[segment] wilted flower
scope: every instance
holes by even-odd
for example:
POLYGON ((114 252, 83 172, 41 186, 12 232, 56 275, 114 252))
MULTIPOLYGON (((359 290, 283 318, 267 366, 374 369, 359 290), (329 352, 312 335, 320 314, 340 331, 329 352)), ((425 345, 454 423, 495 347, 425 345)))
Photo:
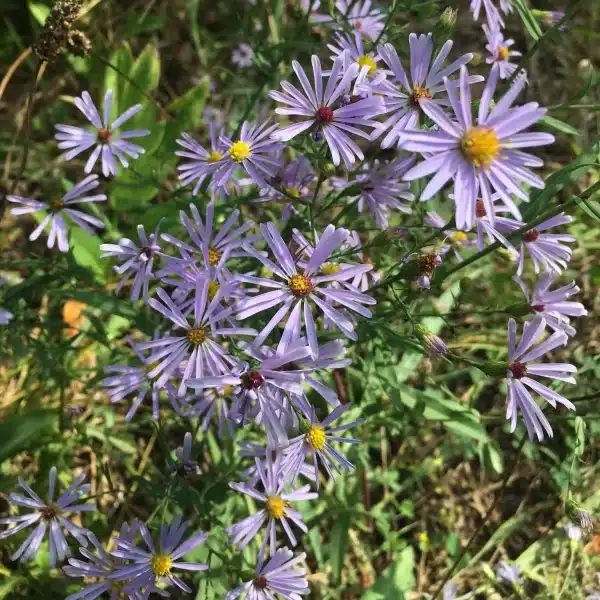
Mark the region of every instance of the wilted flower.
POLYGON ((36 527, 10 559, 25 562, 33 559, 37 553, 47 530, 49 531, 49 563, 52 568, 71 554, 63 529, 77 540, 82 546, 87 547, 89 531, 74 524, 63 515, 87 511, 93 511, 97 508, 93 503, 85 504, 75 504, 79 499, 89 493, 91 486, 83 483, 85 475, 78 476, 56 501, 54 502, 57 471, 56 467, 52 467, 49 474, 49 481, 48 502, 46 503, 19 477, 19 485, 26 492, 27 496, 15 493, 11 493, 7 498, 11 504, 28 508, 35 511, 25 515, 2 518, 0 524, 16 525, 0 533, 0 540, 17 533, 24 529, 37 523, 36 527))
POLYGON ((112 556, 132 562, 119 568, 109 578, 119 581, 133 579, 122 588, 125 593, 138 592, 153 587, 156 583, 173 584, 186 593, 191 593, 191 589, 178 577, 172 573, 173 568, 191 571, 200 571, 208 569, 208 564, 183 562, 178 560, 204 542, 208 535, 200 531, 193 534, 186 542, 180 543, 190 523, 183 521, 182 516, 176 516, 171 525, 163 524, 161 528, 159 541, 157 550, 145 523, 138 523, 140 533, 149 551, 137 547, 129 541, 121 539, 116 539, 117 549, 111 552, 112 556))
POLYGON ((58 145, 59 149, 68 150, 64 156, 64 160, 70 160, 82 152, 95 147, 86 164, 84 169, 87 174, 91 172, 97 160, 101 154, 103 176, 117 175, 117 165, 116 158, 120 161, 123 167, 128 168, 128 157, 137 158, 145 152, 144 148, 128 141, 132 138, 145 136, 151 133, 150 130, 144 129, 131 130, 119 133, 114 132, 118 128, 142 109, 142 105, 138 104, 131 107, 110 124, 110 115, 112 104, 112 90, 108 89, 104 98, 103 118, 101 119, 97 109, 87 91, 83 92, 82 97, 76 97, 74 103, 94 127, 94 131, 88 131, 82 128, 66 125, 56 125, 58 145))
POLYGON ((538 121, 547 111, 534 102, 518 107, 510 108, 525 84, 525 77, 519 76, 508 91, 493 107, 491 103, 499 73, 492 70, 480 100, 477 125, 473 125, 470 88, 467 69, 463 65, 460 76, 460 102, 455 92, 454 85, 444 80, 457 122, 452 121, 438 106, 430 102, 422 103, 422 109, 440 129, 426 132, 413 130, 402 132, 403 148, 422 153, 426 160, 411 169, 403 176, 405 180, 413 180, 435 173, 421 194, 421 200, 431 199, 451 178, 454 178, 454 195, 456 206, 455 225, 460 229, 469 230, 474 225, 476 200, 482 198, 492 226, 494 217, 492 195, 495 190, 508 204, 512 194, 526 201, 529 195, 518 183, 523 182, 532 187, 544 188, 544 181, 527 168, 542 166, 543 161, 520 150, 528 147, 545 145, 554 142, 554 136, 547 133, 519 133, 538 121))
POLYGON ((285 547, 275 552, 265 566, 259 561, 254 579, 245 583, 231 591, 225 594, 225 600, 234 600, 242 595, 248 600, 273 600, 278 597, 284 600, 298 600, 300 596, 310 592, 306 578, 306 570, 302 568, 292 568, 305 559, 307 554, 303 553, 294 558, 292 551, 285 547))
POLYGON ((23 206, 11 209, 11 214, 18 215, 35 213, 41 211, 48 211, 46 215, 42 221, 30 235, 29 239, 34 242, 45 228, 50 225, 47 245, 51 249, 57 241, 59 251, 65 252, 69 250, 67 226, 63 214, 68 216, 82 229, 91 235, 96 235, 89 225, 103 229, 104 225, 102 220, 70 207, 77 204, 104 201, 108 198, 105 194, 99 194, 88 196, 83 195, 99 186, 97 175, 90 175, 77 184, 60 199, 51 200, 47 202, 39 201, 19 196, 8 195, 7 199, 13 203, 22 204, 23 206))
POLYGON ((175 453, 176 457, 176 461, 171 467, 171 469, 185 475, 198 473, 199 469, 197 462, 192 459, 192 435, 190 432, 186 432, 184 439, 183 446, 177 447, 175 453))
POLYGON ((536 376, 576 384, 575 379, 567 373, 574 373, 578 370, 573 365, 564 363, 540 363, 532 362, 558 347, 567 343, 568 337, 563 331, 556 331, 549 337, 540 343, 537 342, 545 329, 546 323, 542 316, 536 316, 532 321, 523 323, 523 336, 518 344, 516 338, 517 325, 514 319, 510 319, 508 325, 508 357, 507 384, 508 388, 506 418, 511 420, 511 431, 515 431, 519 409, 521 411, 530 439, 536 435, 541 442, 544 438, 544 428, 550 438, 554 434, 546 417, 527 388, 533 390, 554 407, 559 403, 571 410, 575 410, 575 406, 567 399, 530 376, 536 376))

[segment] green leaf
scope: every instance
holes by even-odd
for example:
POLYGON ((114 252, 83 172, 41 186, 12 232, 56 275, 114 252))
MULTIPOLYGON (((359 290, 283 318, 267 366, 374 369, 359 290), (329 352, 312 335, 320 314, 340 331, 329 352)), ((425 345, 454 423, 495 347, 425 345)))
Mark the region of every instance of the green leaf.
POLYGON ((203 114, 204 108, 209 91, 210 81, 208 77, 205 77, 200 85, 192 88, 182 95, 174 100, 168 105, 167 110, 175 115, 175 123, 179 130, 185 131, 195 128, 203 122, 203 114))
POLYGON ((112 53, 109 59, 110 66, 106 67, 104 83, 104 92, 111 89, 113 93, 113 97, 112 101, 113 105, 113 115, 119 115, 126 109, 123 99, 123 95, 126 84, 126 77, 129 73, 133 64, 133 57, 131 49, 128 44, 124 44, 121 48, 112 53))
POLYGON ((0 439, 2 442, 0 445, 0 462, 12 457, 17 453, 27 449, 33 445, 37 446, 43 443, 44 435, 48 432, 56 427, 58 416, 56 411, 44 409, 35 409, 8 416, 4 421, 0 423, 0 439))
POLYGON ((483 444, 481 449, 482 453, 482 461, 485 467, 488 472, 494 472, 498 474, 502 473, 504 469, 504 464, 503 455, 500 449, 500 447, 496 440, 489 439, 489 441, 483 444))
POLYGON ((29 9, 32 15, 39 25, 43 26, 50 12, 50 7, 46 5, 41 2, 30 0, 28 3, 29 9))
POLYGON ((119 108, 123 110, 138 103, 148 103, 145 95, 151 92, 159 86, 161 67, 158 51, 152 43, 149 43, 135 61, 129 72, 129 79, 125 86, 123 105, 119 108))
POLYGON ((362 600, 404 600, 406 597, 405 593, 413 589, 416 583, 414 574, 415 564, 415 553, 412 546, 405 546, 398 554, 397 562, 389 566, 377 579, 374 585, 362 596, 362 600))
POLYGON ((350 516, 346 513, 341 513, 332 528, 329 541, 329 554, 331 562, 333 582, 338 584, 341 578, 341 573, 344 563, 349 539, 348 530, 350 526, 350 516))
POLYGON ((516 8, 522 21, 530 36, 536 41, 542 36, 542 31, 537 21, 532 13, 523 0, 513 0, 513 4, 516 8))
POLYGON ((577 129, 566 123, 548 115, 546 115, 539 120, 551 128, 562 132, 567 134, 572 135, 580 136, 582 134, 577 129))
POLYGON ((592 218, 596 221, 600 222, 600 203, 594 200, 586 199, 585 200, 575 196, 574 198, 578 206, 592 218))
POLYGON ((107 282, 106 271, 108 263, 101 259, 100 240, 97 236, 91 235, 85 231, 79 228, 72 228, 70 242, 74 259, 79 265, 92 271, 98 282, 103 284, 107 282))

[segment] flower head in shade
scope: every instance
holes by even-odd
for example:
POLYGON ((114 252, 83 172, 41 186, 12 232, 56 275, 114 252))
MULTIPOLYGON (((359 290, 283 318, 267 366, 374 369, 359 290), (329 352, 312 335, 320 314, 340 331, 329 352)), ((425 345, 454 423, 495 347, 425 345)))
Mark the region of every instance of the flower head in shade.
POLYGON ((225 435, 225 429, 231 437, 234 433, 234 427, 232 422, 229 418, 230 405, 235 398, 235 390, 234 386, 226 385, 220 388, 209 388, 203 391, 199 394, 194 394, 188 397, 184 397, 178 411, 181 415, 192 418, 202 418, 201 429, 204 431, 208 430, 211 420, 216 419, 218 430, 217 428, 218 437, 221 438, 225 435))
POLYGON ((182 475, 194 474, 198 473, 199 469, 197 461, 192 460, 192 435, 190 432, 186 432, 182 446, 177 447, 175 451, 175 460, 171 466, 171 470, 182 475))
POLYGON ((303 394, 303 373, 291 368, 296 361, 306 358, 312 352, 305 342, 297 341, 278 353, 270 355, 248 346, 245 351, 259 364, 252 366, 248 365, 238 374, 229 374, 188 380, 187 385, 195 389, 218 388, 228 385, 235 387, 236 397, 229 412, 229 418, 238 424, 244 425, 250 417, 255 417, 264 424, 269 442, 273 447, 287 442, 285 427, 286 410, 283 409, 281 394, 287 392, 294 395, 303 394))
POLYGON ((57 132, 55 136, 59 148, 67 151, 64 156, 64 160, 70 160, 81 153, 93 147, 95 147, 85 166, 85 172, 90 173, 101 154, 103 176, 117 175, 118 169, 116 159, 120 161, 123 167, 128 168, 127 157, 136 158, 145 152, 144 148, 129 141, 132 138, 141 137, 150 134, 150 130, 142 129, 125 131, 117 133, 117 129, 142 109, 142 105, 138 104, 129 108, 119 117, 111 123, 110 118, 112 103, 112 90, 107 90, 104 99, 104 105, 102 119, 87 90, 74 100, 75 104, 93 126, 93 132, 82 128, 66 125, 55 125, 57 132))
MULTIPOLYGON (((122 560, 115 558, 105 551, 101 544, 93 534, 89 532, 88 537, 96 552, 89 551, 85 548, 80 548, 80 553, 87 561, 72 558, 68 559, 68 566, 63 567, 63 570, 68 577, 95 578, 95 582, 88 585, 80 591, 68 596, 65 600, 93 600, 106 593, 110 593, 109 600, 118 600, 121 596, 122 585, 108 577, 118 569, 125 564, 122 560)), ((136 521, 131 528, 126 524, 122 524, 118 539, 131 543, 139 528, 136 521)), ((130 600, 142 600, 142 595, 135 593, 128 596, 130 600)))
POLYGON ((353 29, 358 32, 374 41, 379 38, 384 28, 385 15, 378 9, 374 7, 371 0, 336 0, 335 5, 338 10, 353 29))
POLYGON ((501 15, 501 11, 505 14, 512 12, 512 5, 511 0, 499 0, 499 7, 496 5, 495 0, 471 0, 470 6, 474 20, 478 21, 482 6, 485 12, 488 27, 492 30, 497 29, 502 29, 504 26, 504 22, 501 15))
POLYGON ((275 552, 277 545, 277 522, 281 525, 291 545, 296 546, 297 540, 290 526, 290 522, 294 524, 304 532, 308 531, 300 513, 293 509, 291 503, 304 500, 310 500, 318 497, 317 493, 311 492, 308 484, 290 492, 284 491, 287 482, 281 467, 280 459, 272 460, 269 454, 263 463, 257 457, 256 466, 263 492, 246 483, 230 482, 230 487, 264 505, 262 509, 225 530, 232 544, 235 544, 237 550, 241 550, 248 545, 266 523, 265 536, 259 554, 259 562, 263 561, 268 542, 272 556, 275 552))
POLYGON ((306 459, 311 457, 314 466, 317 489, 319 485, 319 463, 322 464, 329 477, 335 479, 335 472, 341 473, 343 469, 351 470, 355 467, 332 446, 330 442, 337 442, 355 444, 360 440, 335 435, 340 432, 357 426, 362 423, 364 419, 359 419, 344 425, 332 426, 342 415, 349 408, 348 404, 340 405, 333 409, 329 415, 321 421, 317 418, 314 408, 306 402, 301 402, 299 407, 305 418, 302 426, 305 431, 300 435, 292 439, 285 450, 285 456, 283 467, 286 476, 295 481, 306 459))
MULTIPOLYGON (((13 317, 14 315, 10 312, 4 309, 0 308, 0 325, 7 325, 13 317)), ((0 277, 0 286, 5 283, 6 280, 4 278, 0 277)))
MULTIPOLYGON (((465 600, 472 597, 475 594, 472 592, 462 596, 459 599, 458 594, 459 586, 454 582, 449 580, 444 586, 442 592, 442 600, 465 600)), ((427 600, 432 600, 433 596, 429 594, 423 594, 427 600)))
POLYGON ((255 340, 255 345, 259 347, 275 327, 290 313, 283 334, 287 340, 300 335, 302 319, 304 321, 306 336, 314 358, 318 353, 318 346, 316 326, 312 313, 313 306, 320 310, 342 333, 351 339, 357 339, 353 324, 346 315, 332 305, 337 303, 369 319, 373 314, 362 305, 375 305, 375 300, 357 291, 327 288, 325 284, 334 281, 347 281, 359 273, 370 270, 373 265, 358 265, 328 273, 320 274, 322 268, 330 256, 347 238, 349 231, 330 225, 326 228, 305 266, 297 264, 273 223, 261 224, 261 232, 277 262, 273 262, 251 246, 246 246, 246 250, 282 281, 238 274, 239 281, 266 287, 272 290, 242 300, 239 304, 238 318, 244 319, 275 306, 281 306, 255 340))
POLYGON ((35 524, 34 529, 15 553, 11 556, 11 560, 18 560, 25 562, 33 559, 37 553, 47 531, 49 543, 49 561, 52 568, 71 554, 63 530, 76 539, 82 546, 86 547, 89 531, 71 522, 65 515, 72 513, 97 510, 93 503, 77 504, 80 498, 88 494, 91 486, 83 483, 85 475, 77 476, 68 488, 55 500, 57 469, 52 467, 49 474, 48 503, 44 502, 20 477, 19 484, 27 496, 12 492, 8 497, 9 503, 34 510, 28 514, 0 519, 0 524, 15 526, 0 533, 0 541, 35 524))
POLYGON ((119 581, 132 580, 123 587, 125 593, 138 592, 152 587, 158 583, 169 585, 174 585, 186 593, 191 593, 191 589, 177 576, 172 571, 176 569, 191 571, 202 571, 208 568, 207 564, 183 562, 178 560, 207 540, 207 534, 199 531, 182 543, 182 539, 190 523, 183 521, 182 516, 177 516, 170 525, 163 524, 160 531, 160 535, 157 545, 153 540, 148 529, 144 523, 139 522, 139 530, 148 550, 141 549, 129 541, 116 539, 116 549, 111 554, 118 558, 132 562, 117 569, 109 578, 119 581))
POLYGON ((194 183, 192 194, 197 195, 203 183, 217 168, 217 164, 223 157, 226 151, 226 147, 220 140, 223 131, 217 129, 216 123, 210 122, 210 147, 207 149, 196 141, 193 137, 186 133, 182 133, 181 138, 175 142, 184 149, 176 151, 176 155, 190 161, 183 162, 177 167, 179 172, 179 180, 182 185, 186 185, 190 183, 194 183))
POLYGON ((578 371, 574 365, 563 363, 542 363, 534 362, 545 354, 567 343, 568 337, 563 331, 556 331, 544 341, 538 342, 546 327, 546 321, 540 316, 536 316, 533 320, 524 323, 522 336, 518 344, 516 338, 517 326, 514 319, 510 319, 508 325, 508 355, 507 384, 508 388, 506 418, 511 421, 511 432, 515 430, 519 410, 521 411, 530 439, 536 436, 541 442, 544 438, 544 429, 550 438, 554 435, 548 420, 534 399, 529 390, 535 392, 555 408, 558 403, 574 411, 576 407, 568 400, 533 377, 540 377, 575 384, 575 378, 569 374, 578 371))
POLYGON ((314 79, 314 88, 311 84, 304 70, 297 61, 292 61, 292 67, 302 87, 302 91, 287 81, 280 82, 283 92, 273 91, 269 92, 270 97, 287 106, 276 108, 276 114, 298 116, 304 119, 299 122, 275 131, 272 138, 281 141, 287 141, 310 129, 323 135, 331 153, 334 165, 339 165, 341 158, 348 169, 357 159, 364 160, 363 152, 348 134, 368 139, 370 135, 359 128, 363 126, 372 127, 376 124, 370 118, 383 111, 382 100, 377 96, 368 97, 340 107, 339 99, 350 89, 351 83, 359 71, 358 64, 354 63, 344 69, 345 54, 335 59, 327 84, 324 88, 321 62, 317 56, 312 55, 312 64, 314 79))
POLYGON ((498 69, 500 78, 505 79, 509 78, 517 68, 516 64, 510 62, 511 57, 520 57, 522 53, 509 49, 514 43, 514 39, 505 39, 501 29, 492 29, 487 25, 483 24, 483 29, 486 36, 487 42, 486 48, 490 54, 486 59, 486 63, 493 65, 492 68, 498 69))
POLYGON ((117 294, 129 280, 133 279, 130 296, 133 301, 138 301, 141 295, 146 303, 149 298, 149 285, 155 276, 153 270, 155 256, 163 255, 158 243, 159 224, 153 234, 146 234, 144 226, 140 224, 137 228, 140 246, 128 238, 121 238, 117 244, 103 244, 99 247, 104 253, 101 258, 112 256, 117 257, 121 264, 114 267, 115 272, 123 277, 116 289, 117 294))
POLYGON ((496 570, 497 576, 502 580, 507 583, 520 585, 523 584, 523 580, 520 575, 520 566, 516 563, 511 564, 504 561, 500 561, 496 570))
POLYGON ((153 350, 147 360, 154 366, 147 374, 150 379, 158 378, 156 384, 163 387, 173 375, 178 375, 182 371, 180 378, 179 395, 183 395, 187 388, 187 381, 192 377, 201 379, 207 376, 227 373, 239 363, 236 359, 228 355, 224 347, 216 340, 234 335, 255 335, 256 331, 248 328, 228 327, 218 325, 232 313, 233 307, 223 309, 220 304, 222 289, 218 290, 215 296, 208 303, 209 283, 207 279, 197 282, 194 301, 193 318, 191 323, 163 289, 157 289, 158 299, 152 298, 148 304, 174 324, 176 328, 183 330, 179 335, 168 336, 136 345, 139 350, 153 350))
POLYGON ((445 227, 447 223, 436 211, 428 211, 423 223, 429 226, 438 229, 442 229, 445 236, 443 243, 438 249, 439 255, 444 256, 451 250, 459 262, 463 260, 461 252, 466 249, 472 248, 475 244, 464 231, 445 227))
POLYGON ((36 240, 48 225, 50 228, 47 245, 51 249, 56 242, 61 252, 67 252, 69 248, 68 241, 68 231, 64 216, 68 216, 76 225, 91 235, 96 235, 90 226, 102 228, 105 226, 101 220, 73 207, 74 205, 107 200, 106 194, 84 195, 99 186, 98 176, 90 175, 77 184, 61 198, 44 202, 18 196, 8 195, 7 199, 13 203, 23 205, 11 209, 11 214, 16 215, 29 214, 43 211, 47 213, 41 222, 31 234, 29 238, 32 241, 36 240))
POLYGON ((390 210, 395 210, 407 213, 411 212, 410 202, 414 199, 414 195, 410 190, 409 185, 401 181, 401 177, 414 163, 414 156, 399 158, 387 163, 380 163, 377 159, 371 164, 361 165, 360 173, 353 179, 348 182, 347 186, 353 189, 357 188, 361 189, 356 195, 350 196, 349 201, 358 201, 358 210, 361 214, 367 207, 378 227, 384 229, 388 227, 390 210))
POLYGON ((216 164, 216 169, 213 175, 213 187, 224 188, 231 179, 234 172, 238 167, 243 168, 255 184, 261 188, 268 187, 267 179, 273 176, 279 167, 279 162, 269 155, 277 152, 283 148, 282 144, 273 141, 270 137, 276 129, 277 125, 270 125, 268 121, 251 125, 246 120, 242 125, 238 139, 234 141, 228 137, 220 136, 219 140, 223 147, 223 156, 216 164))
POLYGON ((539 120, 547 111, 534 102, 518 107, 511 107, 525 84, 524 75, 518 76, 512 86, 492 108, 492 100, 498 78, 498 70, 492 70, 480 100, 477 121, 473 123, 470 90, 467 68, 462 66, 460 76, 460 100, 452 83, 445 79, 446 88, 457 121, 453 121, 434 103, 423 103, 422 109, 440 129, 427 132, 413 130, 402 132, 403 147, 408 150, 422 153, 427 159, 410 170, 403 176, 408 181, 434 174, 421 195, 421 200, 431 199, 450 179, 454 178, 454 196, 456 204, 456 227, 469 231, 475 222, 475 203, 478 198, 482 198, 490 221, 494 217, 492 194, 496 191, 507 203, 511 202, 511 194, 527 202, 528 193, 521 187, 523 183, 533 187, 544 188, 544 182, 528 168, 542 166, 543 161, 530 154, 523 152, 523 148, 546 145, 554 142, 554 136, 547 133, 532 133, 524 131, 539 120))
POLYGON ((557 331, 562 331, 571 336, 575 335, 576 331, 570 324, 569 316, 587 316, 587 311, 581 303, 569 301, 570 297, 578 293, 581 289, 573 282, 554 290, 550 290, 555 278, 553 272, 546 272, 537 280, 531 295, 525 283, 518 276, 512 277, 521 288, 526 297, 528 303, 531 307, 532 311, 542 316, 549 327, 557 331))
MULTIPOLYGON (((116 403, 121 401, 131 394, 135 394, 130 408, 125 417, 126 421, 130 421, 146 397, 150 392, 153 420, 159 420, 159 406, 161 386, 153 382, 148 373, 156 366, 141 353, 132 339, 128 338, 128 342, 136 354, 141 366, 112 365, 105 367, 105 371, 113 374, 103 379, 100 384, 105 387, 112 403, 116 403)), ((170 391, 165 388, 166 393, 170 391)))
MULTIPOLYGON (((526 251, 533 263, 535 273, 542 271, 548 271, 558 275, 566 268, 573 251, 563 243, 575 242, 575 238, 568 234, 545 233, 552 228, 571 223, 573 218, 561 213, 526 231, 522 236, 517 271, 517 275, 521 276, 523 272, 526 251)), ((506 233, 510 233, 522 227, 526 223, 515 221, 504 221, 499 228, 506 233)))
MULTIPOLYGON (((432 104, 438 107, 449 105, 446 93, 447 86, 454 91, 460 84, 456 81, 445 83, 445 78, 450 76, 473 58, 473 54, 465 54, 446 67, 446 60, 453 46, 453 42, 449 40, 445 43, 432 61, 434 48, 432 34, 417 35, 413 33, 409 35, 410 51, 410 78, 406 72, 395 49, 389 42, 379 49, 379 54, 394 76, 384 80, 378 78, 371 87, 371 91, 382 95, 385 100, 385 112, 392 113, 386 120, 376 126, 371 139, 378 137, 384 132, 388 132, 380 144, 384 148, 389 148, 397 142, 401 145, 400 133, 404 130, 418 127, 423 113, 423 106, 432 104)), ((484 80, 479 76, 472 76, 467 79, 469 84, 484 80)))
POLYGON ((241 43, 238 47, 233 50, 232 53, 231 61, 233 65, 243 69, 251 67, 253 63, 254 57, 254 53, 251 47, 246 43, 241 43))
MULTIPOLYGON (((164 240, 174 245, 181 251, 185 250, 191 257, 180 259, 171 259, 170 264, 187 266, 197 258, 201 259, 205 268, 215 268, 230 258, 246 257, 247 253, 242 248, 242 244, 248 240, 241 237, 255 225, 252 221, 247 221, 241 226, 237 226, 240 213, 236 208, 220 227, 216 226, 214 215, 215 204, 211 202, 207 206, 204 220, 195 205, 190 203, 191 219, 184 211, 180 211, 180 219, 183 226, 192 243, 190 244, 168 234, 161 234, 164 240)), ((166 270, 163 270, 160 275, 164 275, 166 270)))
POLYGON ((285 547, 276 551, 265 565, 259 562, 254 579, 245 583, 225 594, 225 600, 234 600, 239 597, 249 600, 272 600, 279 598, 286 600, 296 600, 310 591, 306 577, 306 569, 296 566, 306 558, 305 552, 294 558, 293 552, 285 547))
POLYGON ((319 22, 331 22, 332 20, 331 16, 327 14, 322 14, 317 12, 321 4, 320 0, 299 0, 299 4, 301 9, 304 13, 310 12, 310 21, 314 23, 319 22))

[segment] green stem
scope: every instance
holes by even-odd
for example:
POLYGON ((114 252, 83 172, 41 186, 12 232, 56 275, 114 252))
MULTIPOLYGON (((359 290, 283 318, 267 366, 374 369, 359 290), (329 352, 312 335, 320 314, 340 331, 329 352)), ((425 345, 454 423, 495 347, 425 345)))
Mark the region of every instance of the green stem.
POLYGON ((575 552, 572 544, 570 544, 570 557, 566 573, 560 590, 557 596, 556 595, 556 600, 560 600, 565 590, 570 577, 574 562, 575 552))

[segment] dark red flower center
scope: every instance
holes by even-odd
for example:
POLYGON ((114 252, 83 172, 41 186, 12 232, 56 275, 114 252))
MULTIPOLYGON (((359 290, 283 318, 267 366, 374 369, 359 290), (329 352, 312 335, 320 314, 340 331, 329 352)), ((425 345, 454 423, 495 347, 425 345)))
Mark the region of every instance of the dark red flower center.
POLYGON ((264 383, 264 379, 261 374, 257 371, 249 371, 246 373, 242 374, 241 379, 243 388, 249 390, 257 389, 264 383))
POLYGON ((149 259, 152 257, 153 253, 153 251, 151 247, 145 247, 141 249, 140 255, 147 259, 149 259))
POLYGON ((268 584, 267 578, 263 575, 258 575, 257 577, 256 575, 254 582, 254 586, 258 589, 263 590, 267 588, 268 584))
POLYGON ((544 312, 545 308, 546 307, 542 304, 537 304, 532 307, 534 311, 539 312, 544 312))
POLYGON ((54 507, 46 507, 45 509, 41 511, 42 517, 43 519, 48 521, 53 519, 57 516, 58 512, 54 507))
POLYGON ((323 106, 318 109, 317 114, 317 119, 320 123, 324 123, 328 124, 332 122, 334 118, 334 114, 332 109, 327 106, 323 106))
POLYGON ((540 232, 536 229, 535 228, 528 231, 523 234, 523 240, 526 242, 534 242, 539 238, 540 232))
POLYGON ((509 370, 510 370, 514 378, 519 379, 523 378, 527 374, 527 369, 525 364, 518 362, 514 362, 509 366, 509 370))
POLYGON ((106 128, 102 128, 97 131, 97 137, 100 142, 103 143, 110 141, 112 134, 110 130, 106 128))
POLYGON ((475 213, 476 211, 476 216, 477 218, 481 218, 485 217, 487 213, 486 212, 485 206, 483 200, 479 199, 476 202, 475 213))

